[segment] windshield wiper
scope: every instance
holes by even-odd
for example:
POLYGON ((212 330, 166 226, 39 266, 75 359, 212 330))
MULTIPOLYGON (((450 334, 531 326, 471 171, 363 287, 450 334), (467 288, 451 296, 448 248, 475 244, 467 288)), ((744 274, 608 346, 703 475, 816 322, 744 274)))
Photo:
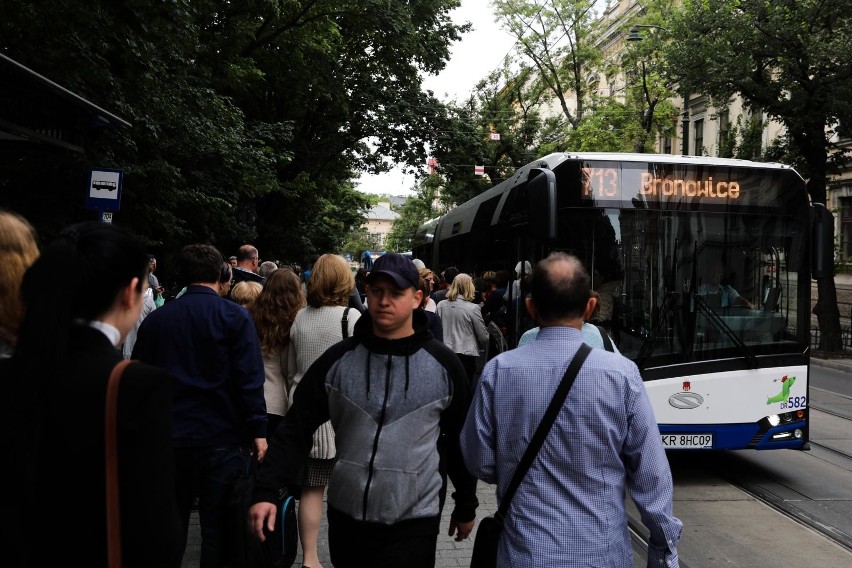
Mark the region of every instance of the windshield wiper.
POLYGON ((751 368, 757 368, 758 364, 757 359, 748 347, 743 343, 739 337, 707 303, 701 294, 694 295, 695 305, 702 314, 719 330, 724 333, 741 352, 749 364, 751 368))

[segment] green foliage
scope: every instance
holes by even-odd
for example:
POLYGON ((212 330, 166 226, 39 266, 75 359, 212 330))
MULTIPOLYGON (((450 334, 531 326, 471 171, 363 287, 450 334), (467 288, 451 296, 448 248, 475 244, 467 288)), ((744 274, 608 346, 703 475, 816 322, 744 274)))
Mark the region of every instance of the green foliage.
POLYGON ((367 231, 365 227, 361 226, 352 230, 349 234, 341 249, 341 254, 348 254, 354 259, 360 259, 364 251, 369 250, 376 250, 377 244, 367 231))
POLYGON ((542 3, 531 0, 494 0, 493 5, 497 18, 504 29, 517 39, 519 55, 535 70, 534 87, 538 93, 545 93, 557 103, 567 121, 575 128, 583 119, 591 89, 587 81, 587 73, 595 68, 601 60, 601 53, 598 45, 599 34, 595 28, 596 13, 594 9, 596 2, 587 0, 558 0, 542 3))
POLYGON ((718 141, 717 157, 762 161, 774 161, 793 165, 791 156, 780 157, 786 150, 786 144, 783 151, 779 145, 787 143, 779 140, 773 142, 765 150, 762 146, 762 139, 766 124, 759 114, 751 114, 747 116, 739 115, 726 131, 720 133, 718 141))
POLYGON ((527 70, 514 76, 506 65, 479 83, 469 100, 462 104, 450 104, 435 123, 439 133, 433 152, 438 161, 444 182, 440 195, 441 202, 448 206, 464 202, 512 175, 516 169, 534 159, 541 121, 537 106, 539 99, 531 84, 532 73, 527 70), (484 166, 486 176, 476 176, 473 171, 476 165, 484 166), (492 139, 492 134, 499 134, 499 140, 492 139))
POLYGON ((837 151, 841 163, 847 157, 831 142, 835 132, 848 130, 852 122, 852 16, 845 0, 807 0, 792 2, 722 0, 717 2, 685 0, 681 9, 673 11, 670 25, 674 40, 666 49, 666 59, 679 81, 688 91, 707 94, 718 100, 727 100, 738 94, 753 108, 764 112, 768 118, 778 120, 786 127, 789 147, 804 158, 802 174, 808 179, 808 188, 813 202, 825 203, 826 179, 839 163, 828 159, 829 151, 837 151))
POLYGON ((387 240, 387 249, 391 251, 403 252, 412 250, 412 240, 417 229, 421 224, 446 212, 446 208, 439 208, 435 206, 437 197, 440 192, 443 181, 439 175, 431 175, 419 183, 415 196, 409 197, 400 212, 400 218, 395 221, 387 240))
POLYGON ((86 170, 93 166, 123 168, 126 173, 122 208, 115 221, 132 229, 161 257, 192 241, 212 242, 228 254, 245 242, 255 243, 266 257, 297 260, 340 249, 360 221, 368 202, 349 182, 361 172, 386 169, 386 158, 398 164, 419 165, 425 160, 425 144, 434 139, 430 117, 443 106, 421 87, 421 73, 438 73, 449 57, 449 45, 469 27, 452 24, 449 13, 459 0, 414 0, 405 3, 382 0, 248 0, 238 3, 221 0, 84 0, 69 3, 56 0, 10 0, 0 5, 0 48, 4 53, 132 123, 132 128, 93 132, 84 142, 85 156, 57 156, 30 151, 0 158, 0 205, 23 212, 45 236, 66 224, 97 215, 81 207, 86 170), (29 192, 8 191, 25 185, 29 192))

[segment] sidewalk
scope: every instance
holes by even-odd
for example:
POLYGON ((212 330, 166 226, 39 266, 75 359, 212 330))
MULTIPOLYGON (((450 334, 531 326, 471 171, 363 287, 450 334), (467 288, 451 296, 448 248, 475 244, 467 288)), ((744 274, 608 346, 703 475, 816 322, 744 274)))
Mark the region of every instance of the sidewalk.
POLYGON ((848 373, 849 373, 852 378, 852 358, 846 358, 828 359, 812 357, 810 363, 814 366, 822 367, 848 373))
MULTIPOLYGON (((438 539, 436 558, 436 568, 455 568, 469 566, 477 524, 470 538, 462 542, 456 542, 447 535, 450 511, 452 507, 451 498, 448 497, 448 503, 445 507, 438 539)), ((193 513, 186 552, 181 568, 197 568, 200 554, 200 531, 197 514, 193 513)), ((479 481, 477 493, 480 505, 477 511, 477 521, 495 512, 497 508, 494 486, 479 481)), ((811 358, 812 365, 836 370, 848 373, 852 379, 852 358, 844 359, 833 359, 811 358)), ((324 568, 332 568, 328 551, 326 515, 323 515, 323 523, 321 527, 319 539, 319 556, 324 568)), ((301 557, 301 550, 293 566, 299 568, 301 557)), ((453 492, 451 482, 448 488, 448 496, 453 492)))
MULTIPOLYGON (((448 500, 444 508, 440 532, 438 537, 435 568, 455 568, 469 566, 472 552, 473 541, 478 525, 478 521, 470 538, 458 543, 447 535, 449 528, 449 519, 452 508, 452 500, 450 496, 454 490, 450 482, 447 490, 448 500)), ((182 568, 197 568, 200 556, 200 528, 197 515, 194 511, 191 519, 187 546, 183 561, 182 568)), ((486 484, 480 481, 477 488, 477 494, 480 504, 477 510, 477 520, 494 513, 497 508, 496 496, 493 485, 486 484)), ((332 568, 328 549, 327 536, 327 521, 324 513, 319 538, 319 556, 324 568, 332 568)), ((293 566, 299 568, 301 559, 301 550, 299 550, 296 561, 293 566)))

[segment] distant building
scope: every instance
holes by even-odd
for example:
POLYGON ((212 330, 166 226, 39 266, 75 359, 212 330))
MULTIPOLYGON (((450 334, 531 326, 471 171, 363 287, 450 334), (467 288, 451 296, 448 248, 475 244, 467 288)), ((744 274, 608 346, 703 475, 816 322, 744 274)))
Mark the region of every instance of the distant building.
POLYGON ((389 196, 390 203, 391 209, 395 210, 399 210, 406 202, 409 196, 401 195, 395 196, 389 196))
POLYGON ((386 243, 387 237, 391 230, 394 221, 400 218, 399 214, 391 210, 391 204, 387 202, 382 202, 372 207, 367 213, 364 220, 364 227, 368 233, 375 248, 383 249, 386 243))

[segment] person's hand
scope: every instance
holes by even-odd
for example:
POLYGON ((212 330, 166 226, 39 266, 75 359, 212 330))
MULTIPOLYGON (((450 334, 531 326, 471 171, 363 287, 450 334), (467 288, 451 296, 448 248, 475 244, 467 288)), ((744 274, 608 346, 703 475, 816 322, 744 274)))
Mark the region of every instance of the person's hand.
POLYGON ((268 443, 266 438, 254 438, 254 446, 255 452, 257 456, 258 462, 262 462, 265 456, 268 449, 268 443))
POLYGON ((259 502, 251 506, 249 510, 248 520, 250 532, 261 542, 265 542, 266 536, 264 531, 265 527, 271 533, 274 529, 277 513, 277 508, 273 503, 265 502, 259 502))
POLYGON ((462 522, 451 519, 449 526, 448 536, 453 536, 455 533, 455 541, 459 542, 465 540, 469 536, 473 529, 475 523, 475 519, 466 522, 462 522))

